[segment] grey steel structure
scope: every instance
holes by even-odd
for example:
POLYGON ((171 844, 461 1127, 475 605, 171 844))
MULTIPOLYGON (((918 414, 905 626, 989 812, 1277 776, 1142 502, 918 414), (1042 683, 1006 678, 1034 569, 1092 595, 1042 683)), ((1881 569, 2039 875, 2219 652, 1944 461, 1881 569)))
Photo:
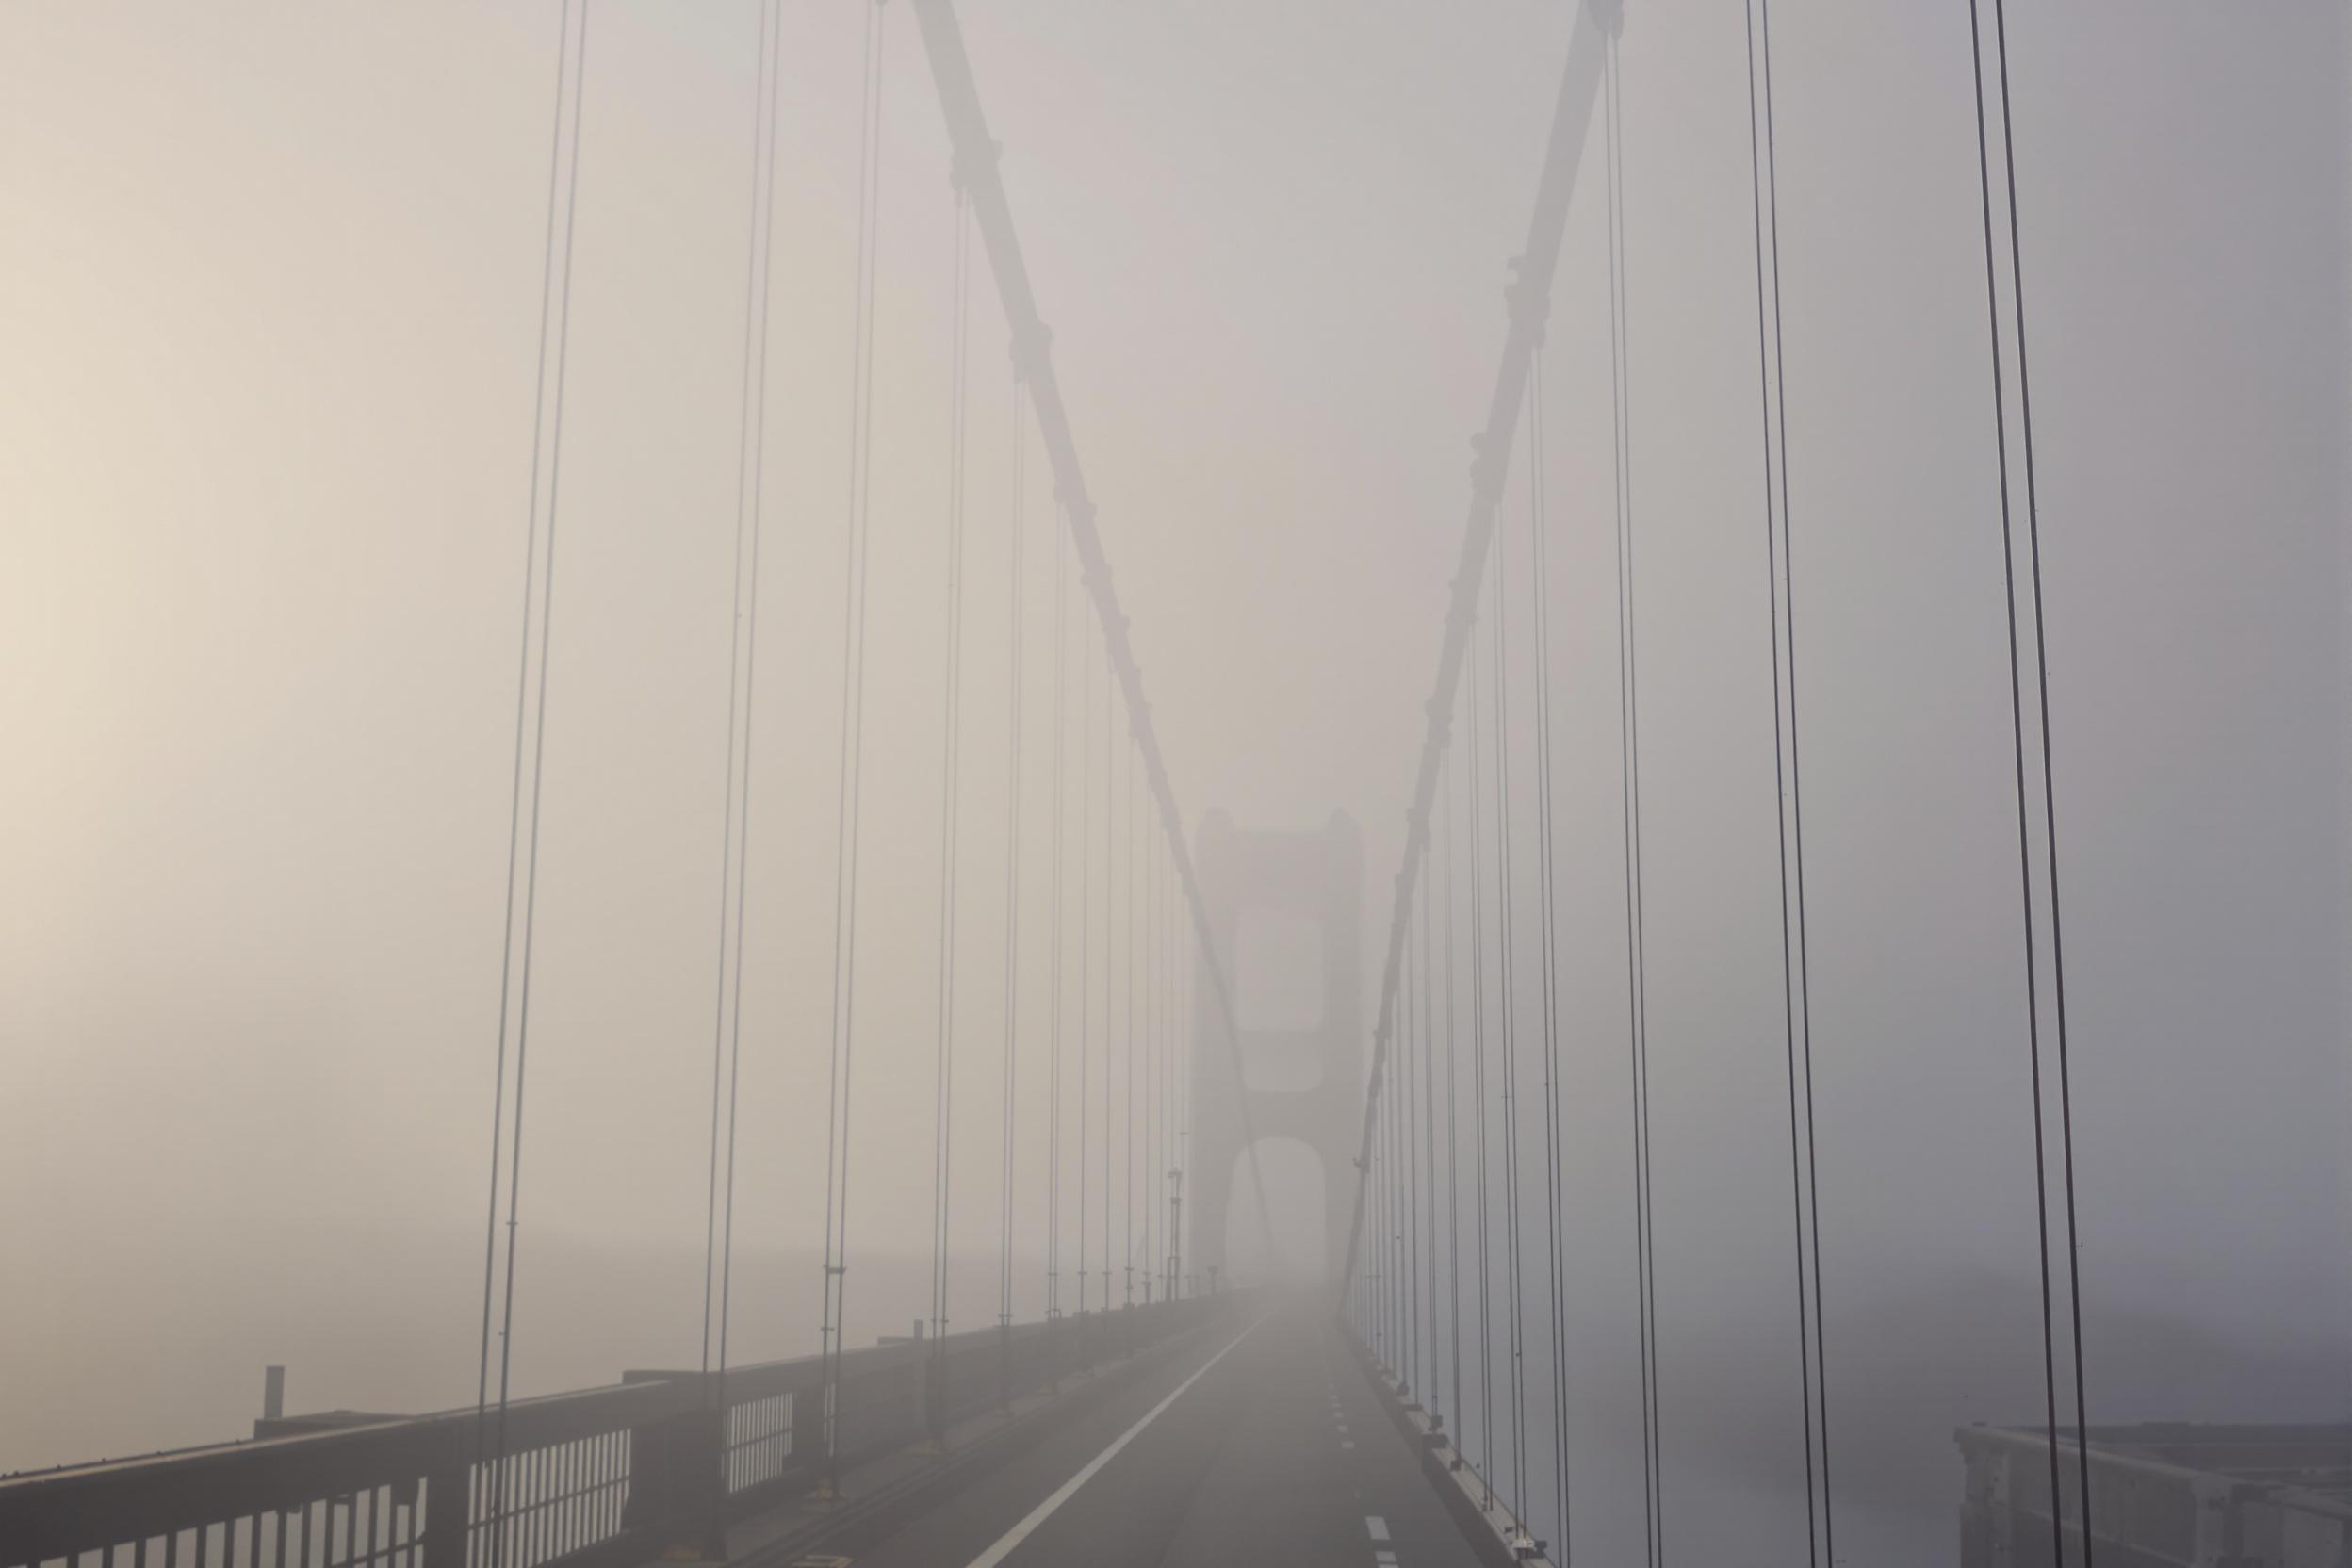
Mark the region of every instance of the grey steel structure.
MULTIPOLYGON (((2352 1425, 2228 1425, 2166 1422, 2089 1428, 2090 1554, 2102 1568, 2352 1568, 2352 1425)), ((2049 1438, 2044 1429, 1968 1426, 1954 1433, 1965 1463, 1961 1568, 2048 1568, 2053 1561, 2049 1438)), ((2082 1500, 2074 1465, 2060 1466, 2068 1562, 2082 1560, 2082 1500)), ((2059 1443, 2071 1455, 2076 1432, 2061 1428, 2059 1443)))
POLYGON ((1351 818, 1336 812, 1324 828, 1314 832, 1239 829, 1221 812, 1212 812, 1197 834, 1200 880, 1215 962, 1201 967, 1200 988, 1217 972, 1233 977, 1251 960, 1237 945, 1247 939, 1250 914, 1270 914, 1310 921, 1318 928, 1321 961, 1319 1016, 1306 1026, 1270 1026, 1240 1013, 1233 1025, 1242 1070, 1234 1072, 1221 1045, 1226 1021, 1203 989, 1195 1011, 1190 1172, 1191 1253, 1203 1272, 1225 1269, 1228 1214, 1239 1163, 1266 1139, 1294 1139, 1313 1149, 1323 1168, 1324 1245, 1320 1277, 1334 1282, 1346 1265, 1355 1184, 1348 1180, 1364 1092, 1360 998, 1363 856, 1360 829, 1351 818), (1276 1061, 1298 1086, 1251 1086, 1252 1062, 1262 1083, 1276 1061))

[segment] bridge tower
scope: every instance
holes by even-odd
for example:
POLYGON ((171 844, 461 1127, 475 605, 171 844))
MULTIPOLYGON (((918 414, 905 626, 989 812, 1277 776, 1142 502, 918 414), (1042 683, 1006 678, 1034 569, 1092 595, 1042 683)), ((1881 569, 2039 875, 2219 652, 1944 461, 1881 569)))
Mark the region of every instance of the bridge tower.
POLYGON ((1234 989, 1240 1075, 1205 968, 1196 967, 1190 1167, 1190 1273, 1224 1267, 1229 1208, 1248 1149, 1244 1127, 1259 1140, 1296 1139, 1318 1156, 1322 1173, 1324 1280, 1336 1280, 1344 1262, 1353 1202, 1352 1163, 1363 1113, 1365 1071, 1360 1013, 1362 841, 1355 821, 1339 812, 1319 831, 1242 830, 1217 810, 1205 819, 1196 842, 1196 863, 1217 959, 1234 989))

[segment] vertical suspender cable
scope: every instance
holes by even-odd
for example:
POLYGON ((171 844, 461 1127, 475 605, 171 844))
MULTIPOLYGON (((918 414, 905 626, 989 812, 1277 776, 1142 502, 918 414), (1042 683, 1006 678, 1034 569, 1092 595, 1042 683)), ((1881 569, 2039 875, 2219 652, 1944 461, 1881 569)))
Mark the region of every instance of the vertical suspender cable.
POLYGON ((1548 604, 1547 504, 1542 358, 1540 352, 1531 362, 1528 392, 1531 573, 1533 583, 1540 964, 1543 997, 1543 1046, 1552 1420, 1554 1518, 1564 1565, 1573 1556, 1569 1523, 1570 1483, 1567 1441, 1566 1325, 1564 1297, 1567 1277, 1563 1259, 1561 1134, 1560 1111, 1559 1018, 1548 604))
POLYGON ((1384 1119, 1375 1123, 1372 1152, 1372 1168, 1366 1174, 1372 1184, 1373 1199, 1370 1218, 1373 1233, 1372 1270, 1366 1283, 1370 1310, 1373 1344, 1379 1360, 1385 1366, 1388 1357, 1387 1331, 1389 1270, 1388 1264, 1389 1230, 1387 1223, 1387 1194, 1385 1189, 1387 1129, 1384 1119))
MULTIPOLYGON (((2053 1563, 2066 1561, 2061 1468, 2055 1299, 2051 1267, 2050 1211, 2040 974, 2035 916, 2019 616, 2004 376, 1981 15, 1977 0, 1969 4, 2001 518, 2022 921, 2029 1063, 2032 1074, 2037 1233, 2053 1563)), ((2082 1563, 2093 1562, 2083 1341, 2056 840, 2048 667, 2014 153, 2003 4, 1995 0, 1994 20, 2001 110, 2029 549, 2028 554, 2040 737, 2041 799, 2050 906, 2056 1067, 2059 1092, 2075 1423, 2082 1563)))
POLYGON ((1113 1062, 1116 899, 1116 854, 1114 846, 1114 818, 1117 796, 1114 757, 1117 745, 1113 709, 1116 682, 1111 677, 1106 647, 1102 702, 1103 768, 1103 1006, 1102 1037, 1102 1307, 1106 1315, 1111 1304, 1112 1169, 1113 1166, 1112 1072, 1113 1062))
POLYGON ((1457 879, 1454 852, 1454 761, 1449 747, 1442 758, 1442 848, 1445 886, 1445 966, 1446 1068, 1446 1156, 1447 1188, 1449 1383, 1454 1452, 1459 1456, 1464 1434, 1462 1395, 1461 1211, 1458 1156, 1459 1128, 1459 1037, 1455 972, 1455 894, 1457 879))
POLYGON ((1478 1351, 1480 1380, 1481 1451, 1478 1462, 1484 1505, 1494 1501, 1492 1362, 1486 1115, 1483 900, 1480 750, 1480 689, 1481 649, 1472 643, 1468 677, 1469 743, 1467 747, 1470 885, 1468 904, 1471 928, 1472 1079, 1478 1301, 1478 1351))
MULTIPOLYGON (((729 1344, 744 940, 753 774, 753 749, 763 503, 765 406, 780 41, 777 0, 762 0, 760 90, 756 94, 753 201, 746 299, 744 380, 739 438, 739 479, 735 587, 731 596, 731 619, 742 622, 741 785, 737 780, 735 637, 730 635, 728 764, 720 905, 718 1001, 724 1010, 727 1064, 726 1090, 724 1213, 719 1221, 715 1406, 725 1409, 729 1344), (727 830, 733 836, 731 966, 729 958, 727 830), (749 539, 747 569, 743 546, 747 512, 749 539)), ((717 1210, 719 1027, 714 1021, 711 1207, 717 1210)), ((715 1541, 722 1527, 715 1507, 725 1494, 732 1456, 723 1440, 711 1529, 715 1541)), ((710 1240, 707 1216, 704 1370, 710 1370, 710 1240)))
POLYGON ((1063 921, 1065 881, 1064 854, 1067 838, 1065 799, 1066 673, 1068 546, 1065 531, 1054 528, 1055 550, 1053 725, 1054 741, 1051 793, 1051 825, 1049 922, 1051 926, 1048 1090, 1046 1290, 1046 1314, 1049 1323, 1060 1317, 1061 1200, 1063 1141, 1062 1093, 1064 1077, 1062 1044, 1065 992, 1063 961, 1067 945, 1063 921))
MULTIPOLYGON (((1193 1126, 1201 1070, 1200 993, 1201 946, 1197 927, 1187 921, 1180 926, 1177 950, 1179 985, 1176 1026, 1183 1044, 1183 1069, 1180 1080, 1180 1115, 1178 1147, 1179 1190, 1192 1192, 1190 1155, 1193 1126)), ((1185 1295, 1198 1295, 1200 1271, 1197 1263, 1189 1273, 1183 1271, 1180 1254, 1180 1287, 1185 1295)), ((1180 1230, 1180 1240, 1197 1260, 1199 1253, 1189 1230, 1180 1230)))
POLYGON ((1405 1378, 1407 1316, 1406 1310, 1404 1217, 1399 1197, 1404 1156, 1396 1093, 1391 1091, 1390 1080, 1400 1072, 1404 1047, 1401 1030, 1392 1031, 1389 1058, 1384 1067, 1379 1108, 1385 1146, 1380 1176, 1389 1253, 1388 1274, 1383 1278, 1384 1295, 1391 1319, 1391 1382, 1401 1390, 1405 1378))
POLYGON ((1144 1298, 1147 1306, 1155 1299, 1154 1284, 1159 1272, 1156 1249, 1159 1233, 1157 1216, 1158 1168, 1156 1163, 1159 1100, 1159 988, 1163 979, 1159 960, 1158 856, 1147 841, 1144 846, 1142 892, 1144 915, 1143 925, 1144 983, 1142 1007, 1142 1037, 1144 1086, 1144 1135, 1138 1158, 1144 1180, 1140 1198, 1144 1298))
POLYGON ((1163 847, 1165 877, 1162 939, 1167 979, 1163 996, 1164 1060, 1163 1164, 1167 1173, 1167 1232, 1163 1249, 1168 1271, 1163 1292, 1171 1300, 1181 1298, 1184 1233, 1183 1118, 1187 1074, 1186 1037, 1181 1022, 1184 992, 1182 906, 1174 858, 1163 847))
POLYGON ((1395 1035, 1396 1087, 1390 1095, 1395 1155, 1392 1180, 1396 1231, 1397 1297, 1401 1329, 1398 1362, 1399 1396, 1411 1396, 1413 1377, 1413 1351, 1415 1330, 1414 1233, 1411 1202, 1413 1153, 1409 1101, 1411 1054, 1413 1044, 1410 1023, 1410 988, 1400 980, 1399 1021, 1395 1035))
POLYGON ((1506 1234, 1507 1331, 1511 1411, 1512 1430, 1513 1511, 1525 1513, 1526 1493, 1522 1239, 1519 1208, 1519 1180, 1516 1009, 1509 728, 1506 539, 1498 538, 1492 558, 1495 677, 1494 748, 1496 808, 1499 1039, 1502 1075, 1502 1146, 1506 1234))
POLYGON ((2037 484, 2024 311, 2015 153, 2005 28, 2005 0, 1994 0, 2002 113, 2005 180, 2017 346, 2020 424, 2026 484, 2030 580, 2034 615, 2038 713, 2042 752, 2042 799, 2052 951, 2051 971, 2060 1107, 2062 1168, 2068 1244, 2069 1307, 2077 1426, 2077 1461, 2084 1520, 2084 1562, 2091 1563, 2089 1468, 2087 1455, 2087 1415, 2077 1200, 2062 921, 2058 877, 2047 629, 2039 542, 2037 484))
POLYGON ((539 585, 539 490, 545 438, 546 386, 550 338, 549 322, 554 301, 559 179, 565 148, 566 82, 572 74, 572 6, 567 0, 559 12, 559 41, 550 144, 539 345, 535 361, 531 454, 526 521, 526 555, 519 622, 514 756, 510 792, 510 839, 506 868, 498 1011, 494 1065, 494 1113, 487 1188, 484 1266, 478 1368, 478 1464, 485 1440, 499 1212, 498 1188, 504 1163, 507 1066, 516 892, 521 848, 532 624, 539 585))
POLYGON ((1385 1338, 1389 1280, 1388 1252, 1387 1196, 1384 1185, 1387 1128, 1384 1119, 1374 1119, 1370 1168, 1364 1173, 1372 1196, 1366 1221, 1372 1233, 1371 1272, 1366 1282, 1374 1348, 1380 1363, 1386 1364, 1387 1349, 1385 1338))
POLYGON ((1195 1066, 1193 1051, 1191 948, 1195 934, 1184 917, 1186 906, 1181 867, 1169 850, 1169 920, 1168 934, 1170 984, 1168 1001, 1170 1051, 1169 1070, 1169 1186, 1170 1220, 1168 1245, 1171 1298, 1180 1299, 1190 1294, 1184 1266, 1189 1235, 1184 1206, 1188 1196, 1190 1116, 1195 1066))
MULTIPOLYGON (((1380 1111, 1388 1141, 1388 1164, 1384 1173, 1384 1195, 1391 1235, 1391 1263, 1393 1276, 1388 1292, 1395 1319, 1393 1374, 1400 1397, 1407 1388, 1410 1335, 1408 1226, 1402 1197, 1407 1158, 1401 1107, 1401 1085, 1409 1044, 1402 1023, 1392 1032, 1390 1056, 1384 1071, 1380 1111)), ((1404 993, 1400 985, 1400 1012, 1404 993)))
POLYGON ((1127 1141, 1119 1149, 1119 1184, 1125 1226, 1119 1242, 1127 1256, 1127 1301, 1123 1305, 1136 1306, 1136 826, 1144 819, 1136 809, 1136 753, 1131 744, 1123 754, 1127 759, 1127 898, 1122 906, 1127 911, 1127 1066, 1121 1075, 1127 1093, 1127 1141))
POLYGON ((1012 425, 1008 665, 1008 792, 1006 821, 1005 961, 1003 1083, 1002 1087, 999 1322, 1005 1334, 1005 1396, 1010 1396, 1010 1329, 1013 1319, 1013 1236, 1018 1074, 1023 693, 1025 638, 1024 592, 1026 515, 1023 391, 1016 368, 1012 387, 1012 425))
MULTIPOLYGON (((1388 1315, 1392 1381, 1401 1381, 1404 1341, 1402 1217, 1397 1196, 1401 1152, 1395 1093, 1381 1095, 1382 1164, 1380 1170, 1384 1236, 1388 1261, 1383 1279, 1383 1303, 1388 1315)), ((1400 1055, 1393 1050, 1387 1070, 1394 1072, 1400 1055)))
POLYGON ((1375 1216, 1380 1238, 1380 1358, 1388 1364, 1392 1380, 1403 1353, 1399 1349, 1399 1315, 1397 1312, 1397 1096, 1380 1096, 1379 1140, 1374 1147, 1374 1192, 1379 1195, 1379 1216, 1375 1216))
POLYGON ((1748 14, 1752 173, 1757 281, 1759 375, 1765 449, 1765 507, 1769 601, 1772 618, 1776 818, 1779 843, 1785 1023, 1788 1076, 1791 1180, 1798 1279, 1809 1553, 1813 1562, 1835 1560, 1821 1284, 1818 1168, 1813 1101, 1791 546, 1786 441, 1785 359, 1782 346, 1769 0, 1755 0, 1748 14))
POLYGON ((936 1429, 944 1417, 945 1336, 949 1328, 954 1058, 957 920, 965 509, 968 391, 970 212, 958 182, 952 336, 947 561, 946 654, 937 971, 937 1025, 935 1044, 935 1167, 932 1251, 932 1380, 942 1396, 930 1402, 936 1429))
MULTIPOLYGON (((1390 1319, 1390 1340, 1393 1380, 1402 1382, 1405 1340, 1403 1218, 1398 1198, 1403 1153, 1396 1109, 1397 1096, 1385 1093, 1382 1119, 1385 1145, 1381 1176, 1389 1259, 1382 1291, 1390 1319)), ((1393 1052, 1389 1070, 1395 1071, 1399 1055, 1393 1052)))
POLYGON ((765 362, 758 318, 761 290, 760 261, 765 206, 762 194, 770 129, 770 32, 774 20, 772 0, 764 0, 760 9, 753 116, 753 159, 739 433, 737 508, 728 623, 730 633, 721 861, 711 1061, 710 1121, 706 1198, 706 1247, 700 1370, 709 1373, 718 1314, 719 1229, 719 1176, 724 1102, 727 1100, 728 990, 736 873, 735 821, 742 714, 746 540, 750 520, 749 494, 757 436, 752 406, 754 365, 765 362))
POLYGON ((572 266, 576 222, 588 8, 582 0, 570 53, 569 134, 563 84, 571 7, 565 6, 559 39, 557 86, 534 406, 520 659, 500 986, 500 1001, 477 1412, 477 1459, 485 1446, 496 1457, 490 1506, 492 1564, 503 1562, 507 1414, 510 1403, 515 1263, 542 786, 572 266), (506 1153, 505 1262, 499 1315, 497 1432, 486 1432, 492 1312, 499 1208, 498 1194, 501 1143, 506 1153), (510 1124, 505 1096, 509 986, 516 943, 515 891, 518 854, 522 862, 521 962, 515 998, 514 1093, 510 1124), (531 727, 528 835, 522 829, 525 707, 536 706, 531 727), (545 551, 538 548, 542 424, 547 428, 545 551), (531 606, 535 588, 539 605, 535 706, 526 704, 531 689, 531 606), (560 251, 555 220, 558 172, 568 158, 560 251), (553 314, 552 419, 548 420, 549 316, 553 314))
POLYGON ((863 716, 866 584, 870 537, 874 319, 880 188, 883 65, 882 6, 878 0, 867 10, 863 47, 860 149, 860 204, 851 386, 850 482, 846 524, 841 720, 838 754, 831 1056, 829 1060, 825 1244, 821 1336, 823 1365, 822 1409, 826 1485, 839 1490, 838 1415, 841 1360, 843 1349, 852 1077, 863 716))
POLYGON ((1416 1112, 1419 1102, 1418 1088, 1412 1075, 1415 1057, 1427 1055, 1426 1031, 1416 1030, 1411 1003, 1417 997, 1409 962, 1404 974, 1405 1005, 1401 1036, 1407 1048, 1399 1069, 1402 1092, 1400 1111, 1405 1125, 1403 1171, 1407 1244, 1406 1277, 1408 1295, 1408 1330, 1405 1368, 1408 1396, 1427 1382, 1420 1353, 1423 1324, 1420 1269, 1423 1252, 1420 1208, 1417 1199, 1423 1152, 1416 1112))
POLYGON ((1168 1224, 1165 1248, 1168 1273, 1164 1292, 1170 1300, 1183 1295, 1183 1248, 1184 1161, 1183 1111, 1188 1071, 1185 1035, 1183 1029, 1183 934, 1179 922, 1175 868, 1171 856, 1168 863, 1167 906, 1163 935, 1168 981, 1163 999, 1166 1041, 1163 1157, 1168 1172, 1168 1224))
POLYGON ((1120 928, 1125 894, 1120 876, 1119 845, 1124 841, 1119 808, 1125 798, 1123 753, 1118 744, 1110 681, 1106 680, 1104 747, 1104 901, 1103 920, 1105 979, 1102 1037, 1103 1195, 1102 1219, 1104 1310, 1112 1306, 1112 1240, 1115 1210, 1123 1215, 1123 1203, 1114 1201, 1119 1186, 1114 1178, 1115 1150, 1120 1150, 1116 1137, 1114 1078, 1120 1045, 1118 1020, 1123 953, 1120 928))
POLYGON ((1084 668, 1080 720, 1079 838, 1080 908, 1078 921, 1080 986, 1077 1048, 1078 1066, 1077 1106, 1077 1312, 1082 1317, 1086 1310, 1088 1213, 1087 1201, 1088 1102, 1089 1068, 1086 1042, 1091 1027, 1090 954, 1091 937, 1091 775, 1095 672, 1091 637, 1082 631, 1088 643, 1082 656, 1084 668))
POLYGON ((1642 852, 1638 659, 1630 459, 1629 360, 1622 208, 1622 131, 1614 40, 1603 83, 1606 90, 1611 329, 1613 479, 1620 668, 1621 787, 1630 1085, 1634 1161, 1633 1180, 1642 1391, 1646 1561, 1654 1566, 1663 1561, 1658 1366, 1651 1169, 1653 1154, 1647 1063, 1644 889, 1642 852))
MULTIPOLYGON (((1423 1254, 1427 1278, 1427 1310, 1424 1337, 1428 1353, 1423 1375, 1425 1400, 1433 1418, 1436 1414, 1439 1361, 1436 1326, 1439 1314, 1437 1283, 1437 1253, 1439 1228, 1435 1205, 1437 1152, 1435 1134, 1434 1060, 1441 1039, 1433 1026, 1429 899, 1420 901, 1421 957, 1417 993, 1421 1004, 1420 1103, 1422 1121, 1421 1140, 1425 1152, 1421 1203, 1426 1221, 1428 1244, 1423 1254)), ((1425 839, 1422 849, 1422 882, 1427 887, 1429 848, 1425 839)))

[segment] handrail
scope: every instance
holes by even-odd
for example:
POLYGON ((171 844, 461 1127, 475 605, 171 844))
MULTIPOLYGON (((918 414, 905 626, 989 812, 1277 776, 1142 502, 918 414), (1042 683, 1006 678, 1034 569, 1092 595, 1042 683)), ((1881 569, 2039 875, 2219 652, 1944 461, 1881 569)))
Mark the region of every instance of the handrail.
MULTIPOLYGON (((152 1563, 138 1543, 191 1541, 165 1556, 177 1568, 229 1568, 275 1560, 278 1542, 303 1540, 305 1568, 465 1568, 494 1524, 481 1517, 477 1466, 513 1459, 519 1473, 504 1528, 533 1514, 563 1515, 560 1528, 528 1527, 529 1545, 506 1553, 508 1568, 598 1561, 707 1524, 715 1487, 722 1510, 739 1518, 811 1481, 819 1442, 797 1422, 816 1420, 824 1362, 811 1355, 738 1366, 724 1373, 629 1371, 618 1383, 514 1401, 500 1422, 485 1422, 473 1407, 0 1477, 0 1568, 99 1558, 98 1568, 152 1563), (776 1424, 747 1441, 772 1444, 750 1481, 730 1481, 732 1416, 777 1396, 790 1396, 776 1424)), ((845 1352, 841 1361, 843 1415, 868 1452, 919 1439, 939 1420, 958 1420, 1053 1382, 1057 1375, 1180 1333, 1200 1321, 1218 1298, 1198 1298, 952 1334, 946 1341, 901 1341, 845 1352)))

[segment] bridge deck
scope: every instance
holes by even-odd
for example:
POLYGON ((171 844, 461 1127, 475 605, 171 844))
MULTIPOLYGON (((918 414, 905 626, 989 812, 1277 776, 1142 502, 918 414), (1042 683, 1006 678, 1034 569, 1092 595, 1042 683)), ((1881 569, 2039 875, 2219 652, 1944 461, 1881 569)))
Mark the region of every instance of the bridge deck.
MULTIPOLYGON (((1467 1568, 1477 1560, 1353 1354, 1320 1310, 1282 1306, 1249 1327, 1201 1336, 1091 1401, 1026 1451, 853 1554, 856 1568, 1230 1568, 1276 1561, 1293 1568, 1467 1568)), ((736 1560, 758 1561, 773 1528, 753 1518, 731 1535, 736 1560)))

